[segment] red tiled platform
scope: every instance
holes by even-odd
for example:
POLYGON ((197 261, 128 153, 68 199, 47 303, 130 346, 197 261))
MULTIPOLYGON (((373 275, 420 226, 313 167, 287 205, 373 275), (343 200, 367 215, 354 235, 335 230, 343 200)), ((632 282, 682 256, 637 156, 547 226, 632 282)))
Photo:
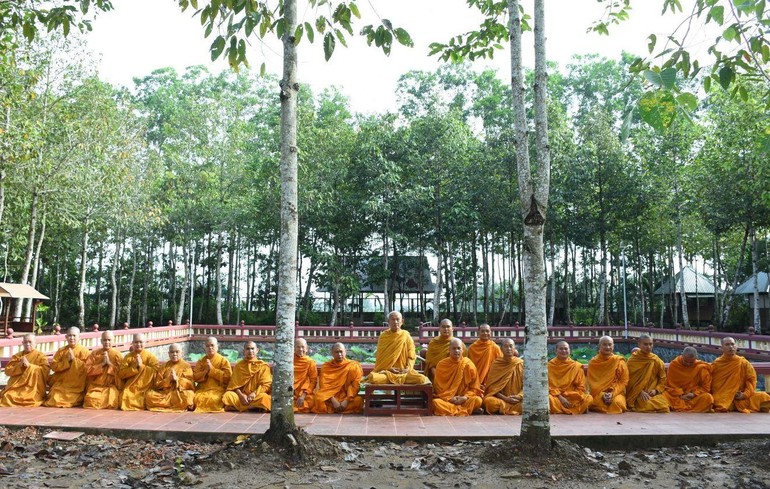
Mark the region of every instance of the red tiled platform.
MULTIPOLYGON (((596 446, 627 446, 706 443, 752 437, 770 437, 770 414, 759 413, 693 414, 678 413, 662 414, 627 413, 613 416, 590 413, 582 416, 551 416, 551 432, 554 437, 571 439, 596 446)), ((99 411, 79 409, 39 408, 0 408, 0 425, 20 427, 33 426, 141 438, 163 439, 172 438, 210 440, 230 440, 238 434, 263 434, 268 428, 270 415, 262 413, 161 413, 142 411, 99 411)), ((356 438, 401 439, 490 439, 518 436, 521 422, 520 416, 491 416, 451 417, 408 415, 398 416, 321 415, 298 414, 295 418, 297 424, 312 435, 356 438)))

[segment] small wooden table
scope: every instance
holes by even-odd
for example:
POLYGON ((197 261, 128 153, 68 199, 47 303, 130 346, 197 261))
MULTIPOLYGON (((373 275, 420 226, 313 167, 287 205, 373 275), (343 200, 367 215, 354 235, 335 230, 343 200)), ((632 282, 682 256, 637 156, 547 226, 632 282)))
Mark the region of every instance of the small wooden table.
POLYGON ((364 415, 387 415, 400 414, 433 415, 433 384, 415 385, 385 384, 367 384, 365 388, 364 415))

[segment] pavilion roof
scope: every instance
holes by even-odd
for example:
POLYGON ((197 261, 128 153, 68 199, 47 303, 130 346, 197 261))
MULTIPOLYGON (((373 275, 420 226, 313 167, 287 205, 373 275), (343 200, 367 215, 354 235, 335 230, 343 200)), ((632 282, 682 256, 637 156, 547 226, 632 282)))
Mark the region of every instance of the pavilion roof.
POLYGON ((667 295, 679 292, 680 288, 680 284, 683 284, 685 293, 689 295, 694 294, 701 296, 713 296, 715 293, 714 285, 710 278, 698 273, 690 266, 686 266, 672 278, 666 280, 655 290, 654 295, 667 295))
MULTIPOLYGON (((764 272, 758 272, 756 275, 758 283, 758 289, 760 294, 766 294, 770 293, 770 277, 768 273, 764 272)), ((748 295, 754 293, 754 274, 736 288, 735 293, 741 295, 748 295)))

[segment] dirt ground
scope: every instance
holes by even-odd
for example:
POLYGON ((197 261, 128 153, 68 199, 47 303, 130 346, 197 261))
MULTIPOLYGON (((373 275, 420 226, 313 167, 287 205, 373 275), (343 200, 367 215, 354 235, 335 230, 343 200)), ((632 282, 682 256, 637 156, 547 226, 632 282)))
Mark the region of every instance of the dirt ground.
POLYGON ((770 487, 770 440, 747 440, 702 447, 694 446, 602 452, 559 441, 550 456, 544 459, 510 441, 457 441, 444 443, 367 441, 311 439, 318 458, 305 466, 294 466, 257 437, 241 437, 228 443, 201 443, 177 441, 142 441, 98 435, 84 435, 71 441, 42 438, 51 430, 24 429, 10 430, 0 427, 0 487, 19 488, 154 488, 176 487, 311 488, 552 488, 556 485, 568 488, 634 488, 642 486, 659 488, 717 488, 758 489, 770 487))

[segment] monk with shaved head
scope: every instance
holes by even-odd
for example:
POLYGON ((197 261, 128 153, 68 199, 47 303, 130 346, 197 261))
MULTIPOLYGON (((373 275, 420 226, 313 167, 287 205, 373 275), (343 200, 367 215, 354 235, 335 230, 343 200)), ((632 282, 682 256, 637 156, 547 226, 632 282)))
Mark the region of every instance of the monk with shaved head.
POLYGON ((22 341, 22 351, 14 354, 5 367, 5 375, 9 377, 7 385, 0 393, 0 406, 12 407, 17 406, 40 406, 43 402, 50 370, 48 361, 46 356, 36 349, 36 340, 35 335, 30 333, 23 336, 22 341))
POLYGON ((463 356, 464 347, 462 341, 454 337, 450 342, 450 356, 440 361, 435 369, 433 406, 435 415, 466 416, 481 412, 482 402, 481 392, 477 369, 469 358, 463 356))
POLYGON ((658 356, 652 352, 653 346, 653 337, 643 333, 638 339, 637 345, 639 349, 632 354, 627 363, 629 374, 629 380, 626 392, 626 401, 629 409, 638 412, 649 412, 666 413, 671 410, 667 399, 664 394, 666 383, 666 374, 664 362, 658 356))
POLYGON ((364 381, 374 384, 405 384, 412 385, 429 383, 428 378, 415 370, 414 366, 416 359, 415 345, 410 333, 402 329, 403 318, 400 312, 392 311, 388 316, 388 329, 382 332, 378 338, 375 362, 374 368, 364 381))
POLYGON ((72 327, 67 330, 66 337, 67 344, 56 352, 50 363, 51 370, 54 372, 50 380, 51 385, 47 400, 45 401, 44 406, 51 407, 70 407, 82 405, 86 387, 85 363, 89 355, 88 349, 79 344, 80 328, 72 327))
POLYGON ((208 337, 205 344, 206 355, 198 361, 193 370, 193 378, 197 384, 195 391, 195 412, 224 412, 224 405, 222 399, 232 375, 232 368, 228 359, 218 353, 218 340, 213 337, 208 337))
POLYGON ((714 410, 718 412, 738 411, 744 413, 759 412, 766 412, 770 410, 770 393, 756 391, 756 385, 757 379, 755 370, 749 361, 737 354, 737 346, 735 340, 730 337, 724 337, 721 343, 722 355, 712 362, 712 392, 714 400, 714 410))
POLYGON ((146 410, 162 412, 182 412, 193 409, 194 393, 193 373, 190 364, 183 359, 180 345, 175 343, 169 346, 168 351, 169 359, 156 373, 153 388, 146 393, 145 400, 146 410))
POLYGON ((429 342, 426 354, 425 363, 425 373, 432 381, 434 376, 436 367, 439 362, 449 356, 449 344, 453 337, 453 324, 450 319, 446 318, 439 323, 439 334, 429 342))
POLYGON ((503 340, 501 348, 502 356, 496 359, 490 367, 483 405, 486 412, 490 414, 522 415, 523 385, 523 360, 517 357, 517 352, 513 339, 507 338, 503 340))
POLYGON ((610 414, 619 414, 627 410, 625 395, 629 377, 627 365, 624 357, 614 354, 614 340, 608 336, 602 336, 599 341, 599 353, 589 361, 587 380, 593 400, 588 410, 610 414))
POLYGON ((490 368, 493 362, 498 358, 502 356, 502 352, 499 346, 491 340, 491 328, 489 324, 483 323, 478 327, 478 339, 468 347, 467 355, 473 362, 479 374, 479 380, 482 391, 485 391, 490 368))
POLYGON ((713 405, 713 397, 710 393, 712 380, 709 364, 698 359, 698 353, 695 348, 688 346, 683 349, 682 354, 669 363, 666 380, 666 389, 664 393, 673 411, 684 412, 711 412, 713 405))
POLYGON ((226 410, 230 410, 243 412, 248 410, 271 411, 271 403, 272 375, 269 365, 257 358, 258 348, 254 342, 250 341, 244 344, 243 359, 236 364, 228 386, 222 400, 226 410))
POLYGON ((585 378, 582 365, 570 357, 570 345, 566 341, 561 341, 556 344, 556 357, 548 362, 549 396, 549 409, 552 414, 584 414, 587 410, 592 401, 592 396, 586 393, 585 378))
POLYGON ((308 351, 308 345, 306 340, 302 338, 296 338, 294 345, 294 356, 293 360, 294 368, 294 412, 309 413, 313 406, 313 393, 316 387, 318 376, 318 372, 316 362, 307 355, 308 351))
POLYGON ((363 398, 358 394, 363 373, 361 366, 358 362, 347 359, 345 346, 341 343, 336 343, 331 347, 332 359, 322 365, 318 381, 318 389, 314 395, 314 405, 311 412, 322 414, 331 413, 340 413, 347 414, 363 412, 363 398))
POLYGON ((110 330, 101 333, 101 347, 91 352, 86 361, 86 367, 87 387, 83 407, 93 409, 118 409, 120 402, 120 391, 122 387, 122 383, 117 374, 123 358, 122 354, 113 347, 114 336, 110 330))
POLYGON ((124 385, 121 401, 121 410, 145 410, 145 396, 148 390, 152 387, 159 364, 155 355, 145 349, 145 335, 140 333, 133 336, 131 351, 123 359, 118 374, 124 385))

